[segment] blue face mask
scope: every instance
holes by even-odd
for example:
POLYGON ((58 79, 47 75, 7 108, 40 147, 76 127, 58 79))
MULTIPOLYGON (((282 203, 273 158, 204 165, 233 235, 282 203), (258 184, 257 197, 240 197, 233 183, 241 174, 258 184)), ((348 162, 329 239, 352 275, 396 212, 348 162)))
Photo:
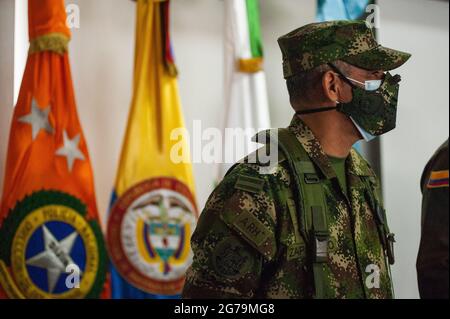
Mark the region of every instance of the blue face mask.
POLYGON ((366 142, 369 142, 376 138, 378 136, 375 136, 366 131, 357 124, 355 120, 351 117, 350 118, 366 142))
POLYGON ((381 86, 383 81, 381 80, 366 80, 364 83, 354 79, 347 77, 347 79, 364 86, 365 90, 368 91, 374 91, 378 90, 381 86))

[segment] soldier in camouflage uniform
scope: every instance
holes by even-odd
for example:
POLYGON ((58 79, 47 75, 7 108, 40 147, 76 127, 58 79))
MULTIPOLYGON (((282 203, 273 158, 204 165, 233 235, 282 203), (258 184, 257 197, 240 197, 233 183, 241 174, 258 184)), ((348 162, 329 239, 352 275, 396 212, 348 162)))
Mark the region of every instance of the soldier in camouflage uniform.
POLYGON ((183 298, 393 298, 389 264, 393 262, 393 236, 388 230, 378 179, 365 159, 351 147, 357 140, 382 134, 394 128, 399 77, 383 72, 399 67, 409 58, 409 54, 382 47, 376 41, 371 29, 362 21, 354 22, 337 21, 306 25, 280 38, 279 43, 283 53, 283 65, 293 108, 297 112, 288 128, 263 133, 273 137, 270 143, 234 166, 210 196, 200 218, 192 238, 193 264, 187 273, 183 298), (270 151, 274 144, 279 151, 278 162, 268 170, 261 172, 267 164, 257 160, 261 154, 270 151))

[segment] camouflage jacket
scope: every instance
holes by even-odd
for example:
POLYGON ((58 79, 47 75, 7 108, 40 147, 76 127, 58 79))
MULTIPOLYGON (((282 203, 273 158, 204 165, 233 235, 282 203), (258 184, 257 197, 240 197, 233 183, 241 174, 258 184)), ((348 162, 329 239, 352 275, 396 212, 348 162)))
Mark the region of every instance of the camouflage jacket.
MULTIPOLYGON (((194 256, 192 265, 187 274, 182 298, 311 298, 314 293, 314 279, 305 241, 301 238, 298 246, 298 230, 292 221, 285 197, 279 194, 292 194, 292 181, 287 161, 280 160, 275 169, 268 174, 259 174, 259 164, 241 163, 232 169, 209 197, 191 241, 194 256), (253 189, 238 187, 239 179, 260 179, 262 187, 253 189)), ((327 207, 327 217, 330 237, 328 245, 328 262, 323 264, 326 281, 325 298, 393 298, 389 266, 378 231, 374 214, 365 195, 359 176, 368 176, 376 188, 379 183, 367 162, 353 149, 346 161, 349 199, 343 192, 327 156, 312 131, 295 115, 293 120, 288 128, 296 137, 323 175, 327 207)))

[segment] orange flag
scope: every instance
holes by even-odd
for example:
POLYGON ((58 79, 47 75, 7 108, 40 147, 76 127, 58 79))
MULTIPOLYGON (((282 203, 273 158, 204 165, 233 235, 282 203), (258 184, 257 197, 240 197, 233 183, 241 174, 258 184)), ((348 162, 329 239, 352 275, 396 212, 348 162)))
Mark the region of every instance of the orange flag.
POLYGON ((0 297, 19 298, 96 298, 109 296, 109 286, 107 278, 107 257, 97 211, 92 170, 86 143, 77 113, 67 50, 70 32, 66 26, 66 15, 63 0, 29 0, 29 26, 30 46, 28 59, 17 104, 12 119, 0 216, 0 297))

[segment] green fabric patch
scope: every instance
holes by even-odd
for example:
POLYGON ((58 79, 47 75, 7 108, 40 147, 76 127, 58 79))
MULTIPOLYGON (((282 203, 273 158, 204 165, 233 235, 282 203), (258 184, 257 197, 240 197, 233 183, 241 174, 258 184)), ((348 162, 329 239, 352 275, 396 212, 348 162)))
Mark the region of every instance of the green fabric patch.
POLYGON ((252 193, 256 193, 260 192, 263 188, 265 182, 264 179, 245 175, 239 175, 238 179, 235 185, 235 188, 241 190, 252 193))
POLYGON ((250 213, 245 211, 238 216, 234 222, 235 227, 239 230, 250 240, 257 246, 259 246, 264 243, 264 242, 270 235, 270 230, 269 232, 263 223, 250 213))
POLYGON ((216 247, 213 253, 213 266, 217 273, 224 277, 233 279, 241 277, 252 270, 253 260, 251 255, 241 243, 237 239, 230 237, 222 240, 216 247))
POLYGON ((305 250, 305 248, 304 244, 293 244, 289 246, 287 250, 287 260, 290 261, 292 260, 301 258, 304 254, 305 250))

